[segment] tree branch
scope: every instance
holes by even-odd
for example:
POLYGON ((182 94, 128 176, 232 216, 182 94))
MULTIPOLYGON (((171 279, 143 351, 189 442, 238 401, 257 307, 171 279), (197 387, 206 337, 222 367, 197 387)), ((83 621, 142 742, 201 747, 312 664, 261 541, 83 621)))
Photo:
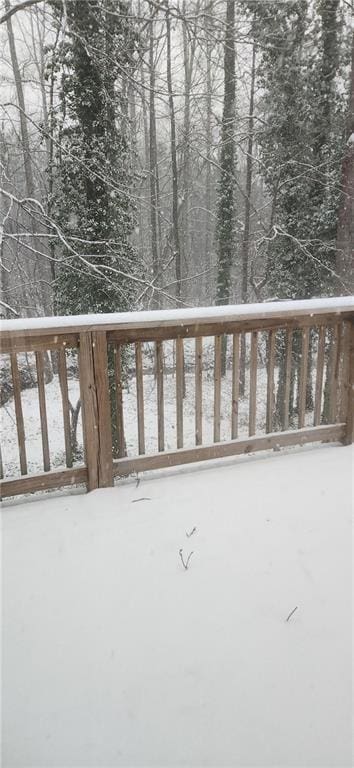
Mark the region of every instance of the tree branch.
POLYGON ((4 14, 0 18, 0 24, 7 22, 11 17, 11 16, 19 11, 43 1, 44 0, 22 0, 24 1, 16 5, 11 8, 4 14))
POLYGON ((0 307, 2 307, 6 310, 12 312, 15 316, 19 317, 19 313, 12 307, 4 301, 0 299, 0 307))

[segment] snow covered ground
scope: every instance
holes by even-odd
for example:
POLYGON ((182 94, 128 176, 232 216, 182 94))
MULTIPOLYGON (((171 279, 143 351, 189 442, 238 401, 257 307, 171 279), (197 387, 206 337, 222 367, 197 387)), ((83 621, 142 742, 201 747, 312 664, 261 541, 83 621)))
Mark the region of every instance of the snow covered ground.
POLYGON ((176 471, 162 471, 152 479, 143 478, 138 486, 130 479, 111 489, 4 504, 3 514, 3 768, 85 768, 197 766, 340 768, 351 766, 351 523, 353 456, 351 448, 323 447, 227 461, 176 471), (186 558, 192 552, 188 569, 184 571, 179 552, 186 558))

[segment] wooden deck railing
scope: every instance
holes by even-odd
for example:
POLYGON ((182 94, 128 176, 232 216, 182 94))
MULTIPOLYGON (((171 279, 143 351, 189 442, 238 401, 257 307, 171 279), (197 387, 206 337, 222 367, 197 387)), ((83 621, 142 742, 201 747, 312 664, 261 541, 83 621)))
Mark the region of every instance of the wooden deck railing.
POLYGON ((88 490, 112 485, 116 476, 125 476, 133 472, 317 441, 340 441, 346 444, 353 442, 354 344, 354 296, 346 299, 317 300, 165 312, 145 312, 132 314, 6 321, 2 323, 0 355, 10 355, 18 446, 20 477, 5 476, 1 483, 2 497, 86 482, 88 490), (28 460, 17 356, 23 352, 34 352, 36 361, 39 413, 42 440, 43 470, 40 474, 28 474, 28 460), (48 435, 46 392, 44 380, 44 352, 57 350, 58 377, 60 385, 66 468, 52 469, 48 435), (78 351, 84 449, 84 465, 73 467, 71 445, 67 366, 67 352, 70 348, 78 351), (146 341, 154 344, 157 409, 157 453, 146 453, 144 417, 149 406, 144 397, 143 347, 146 341), (123 372, 126 356, 125 349, 132 345, 134 349, 134 374, 136 386, 138 454, 126 455, 123 372), (174 343, 175 403, 175 449, 165 451, 164 390, 164 343, 168 340, 174 343), (193 447, 184 444, 184 339, 195 339, 194 378, 195 438, 193 447), (214 357, 212 371, 214 384, 213 443, 205 444, 203 440, 203 359, 205 337, 213 337, 214 357), (229 440, 220 440, 223 343, 224 335, 229 335, 231 383, 229 440), (239 435, 240 355, 242 334, 246 334, 248 341, 248 435, 239 435), (259 352, 260 342, 266 350, 266 415, 263 433, 257 431, 259 352), (282 378, 282 388, 278 388, 278 420, 281 412, 281 423, 275 421, 275 373, 282 378), (312 411, 307 408, 307 394, 309 374, 313 382, 314 400, 312 411), (294 403, 294 373, 297 377, 296 394, 296 414, 290 417, 290 399, 294 403), (114 416, 115 451, 112 438, 112 412, 114 416), (108 369, 114 366, 113 386, 108 369))

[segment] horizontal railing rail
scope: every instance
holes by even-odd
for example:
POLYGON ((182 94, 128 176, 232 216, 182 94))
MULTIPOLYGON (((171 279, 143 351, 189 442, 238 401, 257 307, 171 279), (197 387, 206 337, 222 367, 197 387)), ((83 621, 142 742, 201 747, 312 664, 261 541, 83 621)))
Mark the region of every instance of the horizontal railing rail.
POLYGON ((347 444, 353 441, 354 345, 354 297, 209 308, 4 321, 1 325, 0 355, 9 359, 12 379, 13 408, 18 448, 18 477, 11 461, 1 466, 1 493, 2 497, 86 482, 88 490, 113 485, 114 478, 145 470, 311 442, 340 441, 347 444), (43 472, 28 471, 30 447, 27 439, 18 366, 19 356, 34 353, 43 472), (48 396, 44 374, 45 354, 54 354, 60 396, 59 401, 66 468, 53 466, 48 421, 48 396), (68 357, 71 353, 77 361, 77 380, 82 408, 83 457, 74 465, 71 403, 68 386, 68 357), (154 447, 147 439, 146 419, 154 411, 154 447), (208 408, 212 437, 205 438, 205 412, 208 408), (153 380, 153 396, 146 393, 146 379, 153 380), (135 416, 131 419, 132 396, 135 403, 135 416), (188 409, 188 437, 185 427, 188 409), (151 357, 155 368, 151 374, 151 357), (184 363, 187 352, 189 364, 184 363))

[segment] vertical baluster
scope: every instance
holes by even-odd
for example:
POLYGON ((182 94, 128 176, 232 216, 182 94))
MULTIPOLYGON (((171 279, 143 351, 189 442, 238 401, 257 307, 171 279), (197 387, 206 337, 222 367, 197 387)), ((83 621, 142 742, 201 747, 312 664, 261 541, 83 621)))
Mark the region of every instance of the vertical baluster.
POLYGON ((144 402, 143 379, 142 356, 141 342, 136 342, 135 345, 136 373, 137 403, 138 429, 138 434, 139 454, 145 454, 145 439, 144 416, 144 402))
POLYGON ((273 430, 274 398, 274 374, 275 352, 276 332, 272 329, 269 333, 268 346, 268 359, 267 382, 267 400, 266 423, 266 432, 270 434, 273 430))
POLYGON ((92 344, 94 368, 95 386, 97 402, 97 410, 98 418, 97 425, 99 440, 98 466, 99 478, 99 487, 109 487, 113 486, 113 468, 111 408, 108 371, 107 336, 105 331, 100 330, 92 331, 92 344))
POLYGON ((219 335, 214 338, 214 442, 220 442, 220 421, 221 399, 221 345, 222 337, 219 335))
POLYGON ((341 420, 346 422, 345 435, 343 441, 344 445, 349 445, 353 443, 354 439, 354 321, 352 320, 346 323, 346 329, 347 333, 346 338, 346 346, 344 353, 347 357, 347 364, 344 384, 345 390, 343 394, 342 404, 345 411, 342 410, 341 416, 341 420))
POLYGON ((240 368, 240 338, 238 332, 233 335, 233 345, 232 368, 232 403, 231 426, 231 439, 236 439, 238 436, 238 420, 239 398, 240 368))
POLYGON ((202 337, 195 338, 195 441, 196 445, 202 445, 202 337))
POLYGON ((1 444, 0 446, 0 479, 3 479, 4 475, 3 468, 3 464, 2 455, 1 444))
POLYGON ((64 436, 66 460, 66 465, 69 469, 73 465, 72 456, 71 438, 70 419, 70 410, 68 390, 65 348, 60 348, 58 354, 58 371, 62 402, 63 416, 64 436))
POLYGON ((158 451, 164 451, 164 406, 163 383, 163 347, 161 341, 156 341, 155 345, 156 365, 157 395, 157 406, 158 428, 158 451))
POLYGON ((126 453, 125 445, 124 428, 123 396, 121 347, 119 344, 115 346, 114 355, 115 379, 116 410, 117 438, 118 436, 118 457, 123 458, 126 453))
POLYGON ((282 426, 284 431, 288 430, 289 426, 289 416, 290 398, 291 378, 292 356, 293 336, 293 332, 291 329, 287 329, 286 336, 286 349, 285 356, 286 354, 285 365, 285 376, 284 399, 284 406, 283 413, 282 426))
POLYGON ((301 356, 300 369, 299 392, 299 429, 303 428, 305 424, 306 404, 307 379, 308 367, 309 343, 309 329, 305 327, 302 331, 302 341, 301 356))
POLYGON ((256 405, 257 383, 257 358, 258 336, 258 332, 254 330, 251 334, 251 346, 250 369, 250 385, 249 408, 249 436, 255 435, 256 430, 256 405))
POLYGON ((316 369, 315 397, 314 414, 314 426, 319 426, 321 421, 321 407, 322 401, 323 379, 325 355, 325 336, 326 330, 324 326, 321 326, 319 330, 318 347, 316 369))
POLYGON ((39 404, 41 428, 43 459, 43 463, 44 471, 50 471, 50 459, 48 435, 48 431, 46 407, 45 386, 44 371, 43 352, 39 351, 36 355, 37 382, 38 390, 39 404))
POLYGON ((15 408, 16 422, 21 473, 22 475, 27 474, 27 463, 25 441, 25 435, 23 413, 22 408, 21 395, 20 380, 17 361, 17 357, 16 353, 11 353, 10 357, 13 387, 13 391, 15 408))
POLYGON ((339 324, 334 325, 333 333, 330 354, 330 358, 329 362, 330 366, 329 402, 329 423, 336 423, 337 413, 337 397, 338 387, 339 365, 340 350, 339 339, 339 324))
POLYGON ((176 342, 176 420, 177 442, 177 449, 183 448, 183 392, 184 368, 183 339, 177 339, 176 342))
POLYGON ((343 321, 340 348, 340 359, 341 357, 339 384, 339 399, 338 408, 339 420, 342 424, 346 419, 348 408, 348 388, 350 373, 350 354, 351 332, 351 321, 343 321))

